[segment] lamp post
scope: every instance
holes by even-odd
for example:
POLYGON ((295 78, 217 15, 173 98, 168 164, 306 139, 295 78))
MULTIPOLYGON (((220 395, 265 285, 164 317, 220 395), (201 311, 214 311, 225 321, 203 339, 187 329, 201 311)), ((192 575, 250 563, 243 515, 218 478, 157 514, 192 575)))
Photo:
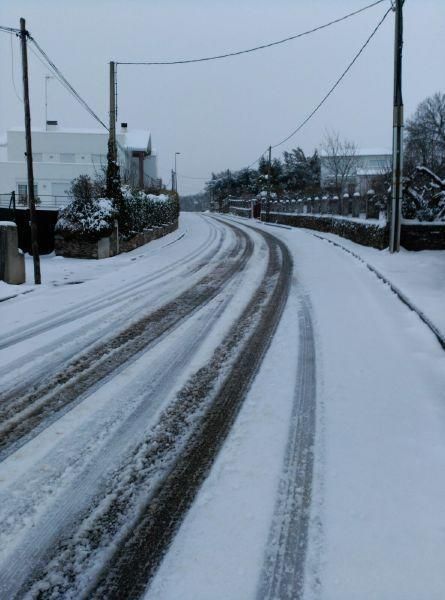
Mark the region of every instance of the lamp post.
POLYGON ((175 152, 174 161, 175 168, 174 169, 174 190, 177 194, 177 187, 178 189, 177 182, 177 155, 178 155, 182 154, 179 152, 175 152))

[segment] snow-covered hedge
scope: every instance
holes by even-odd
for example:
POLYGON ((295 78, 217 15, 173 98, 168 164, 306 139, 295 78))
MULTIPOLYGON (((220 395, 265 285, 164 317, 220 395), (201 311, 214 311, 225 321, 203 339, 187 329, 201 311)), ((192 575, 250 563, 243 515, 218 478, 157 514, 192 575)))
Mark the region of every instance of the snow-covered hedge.
POLYGON ((150 228, 173 222, 179 217, 179 204, 176 194, 164 193, 157 195, 133 190, 127 185, 122 186, 120 197, 116 200, 100 197, 105 193, 100 181, 93 181, 85 174, 72 181, 71 192, 73 199, 67 207, 60 212, 55 231, 67 238, 74 238, 88 240, 95 240, 110 235, 113 229, 115 220, 118 221, 120 235, 126 238, 150 228))
POLYGON ((61 233, 65 238, 96 239, 110 235, 113 228, 115 216, 115 212, 112 201, 106 198, 92 198, 87 201, 81 199, 75 198, 66 208, 61 211, 55 228, 56 233, 61 233))
POLYGON ((146 193, 142 191, 134 191, 128 186, 122 186, 122 204, 119 221, 120 231, 127 237, 153 227, 173 222, 178 218, 179 212, 179 205, 176 195, 164 193, 158 195, 146 193))

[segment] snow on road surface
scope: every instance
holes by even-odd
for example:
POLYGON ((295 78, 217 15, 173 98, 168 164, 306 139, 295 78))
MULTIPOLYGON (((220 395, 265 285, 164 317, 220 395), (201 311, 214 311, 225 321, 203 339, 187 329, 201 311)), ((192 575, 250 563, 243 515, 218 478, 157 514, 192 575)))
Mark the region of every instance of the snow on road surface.
MULTIPOLYGON (((234 428, 147 593, 146 600, 255 598, 268 597, 260 585, 265 550, 269 537, 266 523, 272 521, 273 499, 280 488, 276 474, 284 460, 286 432, 294 394, 297 304, 302 291, 310 297, 316 342, 316 430, 308 550, 306 558, 303 599, 440 599, 445 597, 443 566, 445 557, 443 500, 445 492, 443 473, 445 462, 445 355, 433 335, 412 311, 405 307, 390 290, 358 261, 304 231, 273 228, 273 234, 285 240, 294 258, 294 284, 289 302, 277 333, 234 428)), ((292 584, 288 594, 275 597, 294 597, 292 584)))
MULTIPOLYGON (((178 232, 127 254, 104 261, 75 261, 46 257, 46 285, 0 304, 0 598, 138 597, 145 594, 147 600, 331 599, 436 600, 445 598, 443 516, 445 445, 445 354, 432 333, 364 264, 307 231, 266 226, 248 220, 184 214, 178 232)), ((379 267, 398 280, 435 319, 442 282, 427 292, 421 274, 422 255, 414 255, 415 273, 406 278, 401 267, 412 253, 402 255, 399 265, 370 250, 368 260, 383 260, 379 267)))

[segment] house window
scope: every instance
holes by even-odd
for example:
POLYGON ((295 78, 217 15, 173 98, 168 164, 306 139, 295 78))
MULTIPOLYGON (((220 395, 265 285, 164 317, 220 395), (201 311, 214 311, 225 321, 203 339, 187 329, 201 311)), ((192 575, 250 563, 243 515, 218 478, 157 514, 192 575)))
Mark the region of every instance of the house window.
POLYGON ((75 154, 73 153, 61 153, 60 156, 60 160, 61 162, 70 163, 75 163, 75 154))
MULTIPOLYGON (((18 204, 23 206, 27 206, 28 204, 28 188, 27 184, 18 184, 18 204)), ((37 201, 38 199, 37 195, 38 193, 38 185, 34 183, 34 196, 37 201)))

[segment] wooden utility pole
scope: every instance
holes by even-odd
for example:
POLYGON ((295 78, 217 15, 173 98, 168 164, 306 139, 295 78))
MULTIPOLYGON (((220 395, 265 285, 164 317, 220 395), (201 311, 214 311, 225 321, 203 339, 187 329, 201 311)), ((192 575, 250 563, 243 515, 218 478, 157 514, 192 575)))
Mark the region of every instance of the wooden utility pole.
POLYGON ((23 89, 24 91, 23 97, 25 121, 26 154, 27 166, 27 178, 29 213, 30 217, 31 243, 34 271, 34 280, 35 284, 41 284, 41 280, 40 261, 38 245, 38 233, 36 219, 34 188, 33 163, 32 158, 31 123, 29 97, 28 68, 27 51, 27 37, 28 33, 26 29, 25 19, 21 17, 20 22, 21 52, 22 56, 23 89))
POLYGON ((394 84, 393 129, 393 170, 391 196, 390 225, 390 253, 398 252, 400 248, 402 205, 403 147, 403 111, 402 88, 402 59, 403 37, 403 16, 402 12, 403 8, 404 0, 395 0, 395 34, 394 57, 394 84))
POLYGON ((271 191, 271 156, 272 148, 273 147, 269 146, 268 153, 268 171, 267 175, 268 181, 267 194, 266 215, 266 222, 269 222, 270 218, 270 213, 271 191))
POLYGON ((109 115, 109 136, 107 162, 106 189, 107 197, 112 199, 117 203, 121 197, 119 168, 117 160, 116 122, 116 64, 112 60, 109 64, 110 69, 109 72, 109 104, 110 108, 109 115))
POLYGON ((109 73, 110 84, 109 95, 110 93, 109 102, 110 109, 109 118, 109 138, 111 154, 112 154, 111 159, 117 161, 116 129, 116 114, 115 73, 115 65, 114 61, 110 61, 110 75, 109 73))

